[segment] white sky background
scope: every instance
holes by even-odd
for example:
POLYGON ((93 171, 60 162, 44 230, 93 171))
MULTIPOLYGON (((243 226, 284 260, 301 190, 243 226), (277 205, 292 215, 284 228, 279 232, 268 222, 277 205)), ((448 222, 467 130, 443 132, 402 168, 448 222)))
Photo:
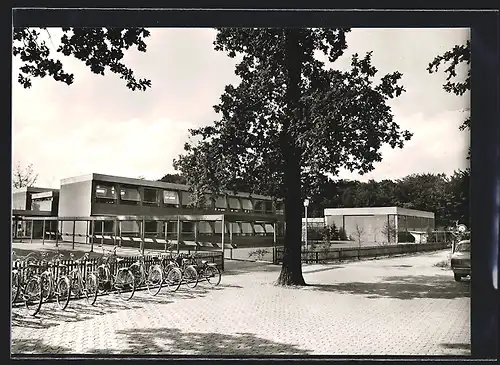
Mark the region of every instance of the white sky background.
MULTIPOLYGON (((130 91, 118 76, 110 73, 105 76, 95 75, 78 61, 58 54, 66 71, 76 74, 73 85, 69 86, 49 78, 33 80, 32 89, 24 89, 17 81, 19 61, 13 58, 13 161, 25 166, 32 163, 39 176, 36 186, 59 188, 60 179, 94 172, 129 177, 143 177, 154 180, 173 172, 172 160, 183 152, 183 146, 188 137, 188 129, 212 123, 217 117, 213 109, 227 84, 237 84, 238 78, 233 74, 236 60, 212 49, 216 31, 211 29, 161 29, 155 28, 146 40, 148 48, 146 54, 131 49, 125 56, 126 65, 133 69, 138 78, 152 79, 152 88, 144 92, 130 91)), ((407 91, 391 103, 396 122, 415 134, 402 150, 383 147, 383 161, 376 164, 373 172, 360 176, 343 170, 338 177, 365 181, 400 178, 412 173, 451 173, 468 166, 465 158, 469 144, 469 133, 460 131, 458 127, 467 116, 464 110, 469 107, 469 92, 460 98, 441 89, 446 77, 441 68, 438 73, 430 74, 425 70, 434 57, 469 39, 469 29, 353 29, 347 36, 348 48, 344 56, 333 65, 341 70, 349 67, 351 54, 358 53, 362 56, 372 50, 372 63, 379 71, 378 77, 397 70, 403 74, 402 83, 407 91)), ((55 50, 58 38, 57 30, 50 30, 55 47, 48 43, 55 50)), ((466 68, 462 69, 461 80, 465 77, 466 68)))

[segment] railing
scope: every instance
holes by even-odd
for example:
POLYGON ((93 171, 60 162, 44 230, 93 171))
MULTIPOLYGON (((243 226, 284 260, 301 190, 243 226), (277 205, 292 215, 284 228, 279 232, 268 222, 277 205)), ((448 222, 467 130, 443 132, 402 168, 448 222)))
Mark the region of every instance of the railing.
MULTIPOLYGON (((434 251, 447 248, 451 245, 446 242, 439 242, 437 243, 413 244, 394 244, 382 246, 358 247, 334 248, 325 249, 305 250, 301 251, 302 262, 311 263, 316 263, 366 258, 371 257, 388 256, 413 253, 419 252, 434 251)), ((284 248, 278 247, 274 256, 274 263, 278 264, 282 262, 284 248)))

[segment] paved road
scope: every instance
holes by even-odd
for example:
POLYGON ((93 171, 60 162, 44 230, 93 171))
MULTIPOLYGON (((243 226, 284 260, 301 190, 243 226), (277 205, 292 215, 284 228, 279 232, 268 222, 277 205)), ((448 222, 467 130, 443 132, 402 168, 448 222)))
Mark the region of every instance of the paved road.
POLYGON ((433 265, 446 259, 449 251, 410 256, 328 265, 303 265, 304 277, 310 286, 301 288, 286 288, 273 286, 273 281, 278 277, 279 267, 247 262, 228 262, 220 287, 213 289, 204 284, 193 290, 182 288, 176 293, 161 292, 157 297, 151 297, 144 291, 139 292, 130 302, 123 302, 114 296, 100 297, 95 307, 73 301, 65 312, 57 311, 53 305, 43 306, 39 318, 28 318, 21 307, 12 310, 12 353, 170 354, 217 355, 266 355, 293 354, 306 356, 310 354, 341 355, 436 355, 441 354, 470 355, 470 312, 469 282, 455 283, 450 271, 433 265))

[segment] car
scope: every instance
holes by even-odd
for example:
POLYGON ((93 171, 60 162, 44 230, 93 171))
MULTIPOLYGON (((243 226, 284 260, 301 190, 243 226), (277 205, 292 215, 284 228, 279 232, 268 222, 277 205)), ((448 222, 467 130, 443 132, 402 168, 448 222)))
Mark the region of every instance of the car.
POLYGON ((451 268, 454 274, 454 279, 457 281, 461 281, 462 278, 471 275, 471 265, 470 254, 471 240, 462 240, 455 245, 454 251, 451 257, 451 268))

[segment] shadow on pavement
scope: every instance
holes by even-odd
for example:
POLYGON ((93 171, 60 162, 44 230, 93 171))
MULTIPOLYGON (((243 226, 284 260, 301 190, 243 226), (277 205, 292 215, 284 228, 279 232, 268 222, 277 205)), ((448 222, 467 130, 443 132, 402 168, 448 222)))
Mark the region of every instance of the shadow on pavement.
POLYGON ((113 353, 146 355, 151 354, 174 354, 203 355, 252 355, 307 354, 307 352, 292 345, 279 343, 258 337, 250 333, 239 333, 236 335, 231 335, 216 333, 207 333, 183 332, 178 329, 172 328, 152 328, 150 329, 138 329, 117 331, 117 334, 123 336, 124 345, 124 349, 95 349, 90 353, 97 354, 109 354, 113 353))
POLYGON ((43 343, 43 340, 39 339, 22 339, 13 341, 11 349, 11 354, 15 355, 18 354, 48 354, 46 353, 55 354, 64 354, 73 352, 73 350, 69 348, 62 346, 49 346, 43 343))
POLYGON ((336 292, 342 294, 355 294, 368 296, 368 298, 377 298, 384 297, 400 299, 430 298, 437 299, 453 299, 457 298, 470 297, 470 286, 469 282, 455 282, 452 276, 438 275, 422 275, 418 276, 398 276, 384 277, 381 282, 355 282, 332 284, 311 284, 303 289, 307 289, 332 292, 336 292))
MULTIPOLYGON (((315 273, 318 272, 329 271, 331 270, 344 268, 344 266, 328 266, 330 267, 325 267, 313 270, 304 270, 305 267, 303 267, 303 274, 315 273)), ((309 265, 307 268, 310 267, 309 265)))
POLYGON ((56 303, 44 303, 38 315, 34 318, 27 312, 23 306, 18 306, 12 309, 11 322, 12 327, 18 327, 38 329, 46 329, 63 323, 84 321, 99 315, 113 314, 119 311, 139 309, 143 308, 142 304, 168 304, 176 300, 190 299, 199 297, 203 297, 212 290, 224 290, 224 288, 219 287, 212 289, 206 288, 199 286, 193 289, 181 286, 178 291, 173 293, 163 290, 156 296, 151 296, 145 291, 137 291, 133 298, 128 301, 124 301, 113 294, 106 295, 98 297, 96 303, 92 306, 83 299, 77 300, 71 300, 66 310, 61 310, 56 303))

